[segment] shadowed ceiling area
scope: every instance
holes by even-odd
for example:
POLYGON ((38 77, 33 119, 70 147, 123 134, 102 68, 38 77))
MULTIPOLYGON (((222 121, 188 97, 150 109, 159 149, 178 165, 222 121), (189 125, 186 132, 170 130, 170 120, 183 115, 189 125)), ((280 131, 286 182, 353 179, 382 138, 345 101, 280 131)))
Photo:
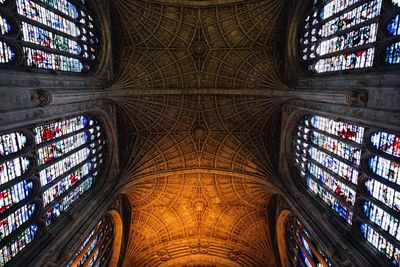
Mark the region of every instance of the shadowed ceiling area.
POLYGON ((277 74, 275 58, 276 28, 279 15, 283 7, 284 0, 254 1, 166 1, 159 2, 151 1, 125 0, 111 0, 116 24, 115 31, 121 33, 114 36, 119 38, 118 47, 116 55, 116 74, 114 88, 277 88, 282 86, 277 74), (217 3, 233 3, 221 5, 217 3), (204 7, 195 7, 199 5, 204 7))

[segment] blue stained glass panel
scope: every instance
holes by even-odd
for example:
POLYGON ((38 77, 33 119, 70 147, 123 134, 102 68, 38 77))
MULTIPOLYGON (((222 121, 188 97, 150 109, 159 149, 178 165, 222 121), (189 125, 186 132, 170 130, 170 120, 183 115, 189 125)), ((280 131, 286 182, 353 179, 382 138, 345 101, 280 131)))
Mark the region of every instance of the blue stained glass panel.
POLYGON ((400 42, 398 42, 392 44, 386 48, 386 53, 385 62, 386 62, 390 64, 399 64, 400 62, 400 42))
POLYGON ((390 34, 394 36, 399 35, 400 35, 400 14, 398 14, 395 18, 391 20, 391 22, 387 25, 387 29, 390 34))
POLYGON ((79 17, 79 13, 75 5, 68 1, 64 0, 40 0, 43 2, 67 15, 75 19, 76 19, 79 17))
POLYGON ((50 166, 39 172, 40 182, 41 180, 41 185, 44 186, 53 181, 58 177, 62 175, 84 161, 88 158, 91 152, 89 148, 84 148, 74 153, 50 166))
POLYGON ((351 205, 353 205, 355 201, 355 198, 356 194, 354 190, 350 188, 345 184, 341 182, 333 176, 329 174, 316 165, 312 163, 309 163, 308 166, 309 173, 312 175, 322 183, 327 186, 327 188, 331 189, 336 195, 340 197, 351 205))
POLYGON ((43 201, 45 207, 51 202, 64 193, 75 184, 77 183, 83 178, 88 175, 92 167, 91 168, 91 163, 87 163, 84 165, 76 171, 64 178, 59 182, 52 186, 44 192, 43 193, 42 197, 43 201))
POLYGON ((11 26, 10 24, 6 18, 0 15, 0 34, 3 35, 10 32, 11 30, 11 26))
POLYGON ((354 168, 331 156, 313 147, 309 149, 309 154, 313 160, 314 160, 319 163, 326 168, 331 171, 345 179, 352 182, 352 183, 357 184, 358 180, 358 174, 359 176, 358 170, 354 169, 354 168))

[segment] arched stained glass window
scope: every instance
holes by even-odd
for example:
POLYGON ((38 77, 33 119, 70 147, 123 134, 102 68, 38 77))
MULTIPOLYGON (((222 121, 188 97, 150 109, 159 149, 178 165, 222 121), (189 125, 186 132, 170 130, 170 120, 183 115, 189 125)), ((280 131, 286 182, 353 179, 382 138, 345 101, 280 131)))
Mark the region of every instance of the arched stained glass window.
POLYGON ((400 135, 393 133, 331 119, 315 115, 316 116, 305 116, 297 126, 294 141, 294 150, 296 164, 304 180, 304 184, 308 191, 328 207, 340 218, 349 225, 355 225, 350 229, 357 229, 358 233, 363 237, 373 246, 383 253, 397 266, 400 262, 400 205, 400 135))
POLYGON ((0 245, 0 266, 4 265, 26 246, 42 231, 55 222, 86 192, 93 186, 99 174, 103 161, 103 155, 105 147, 105 141, 100 124, 90 116, 81 115, 32 127, 28 127, 22 130, 0 135, 0 245))
POLYGON ((398 63, 399 59, 399 42, 393 43, 393 40, 400 41, 399 37, 392 37, 398 35, 400 30, 397 16, 387 23, 387 19, 394 11, 398 9, 398 0, 327 0, 313 1, 312 2, 312 10, 307 14, 301 34, 300 43, 300 54, 303 62, 311 72, 320 73, 366 68, 370 68, 381 62, 392 64, 398 63), (382 24, 387 24, 388 34, 378 34, 382 24), (381 50, 380 46, 385 47, 386 51, 386 55, 376 52, 381 50))
POLYGON ((74 0, 40 0, 36 1, 30 0, 17 0, 0 3, 6 6, 7 13, 0 11, 0 48, 1 58, 0 63, 9 63, 18 66, 24 65, 28 67, 43 69, 64 71, 69 72, 87 72, 94 68, 98 51, 99 45, 98 35, 94 27, 94 21, 83 2, 74 0), (4 38, 6 35, 13 45, 10 45, 4 38))
POLYGON ((108 266, 107 263, 110 259, 112 250, 112 246, 114 237, 114 222, 111 216, 107 215, 99 222, 94 230, 90 233, 81 246, 79 250, 75 255, 70 261, 67 266, 75 266, 79 267, 84 266, 92 266, 96 267, 103 266, 108 266))
POLYGON ((313 267, 311 266, 323 267, 332 266, 328 259, 319 251, 313 242, 311 237, 308 232, 294 216, 291 216, 286 223, 285 235, 287 250, 288 257, 292 267, 313 267))

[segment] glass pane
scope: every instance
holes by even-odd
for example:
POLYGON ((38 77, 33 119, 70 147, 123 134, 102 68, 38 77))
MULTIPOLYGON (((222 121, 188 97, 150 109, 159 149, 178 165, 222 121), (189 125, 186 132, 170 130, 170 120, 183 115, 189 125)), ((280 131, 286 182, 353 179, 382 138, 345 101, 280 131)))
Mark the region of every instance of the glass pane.
POLYGON ((11 26, 10 24, 6 18, 0 15, 0 34, 3 35, 10 32, 11 30, 11 26))
POLYGON ((355 201, 355 198, 356 194, 354 190, 350 188, 345 184, 341 182, 333 176, 329 174, 323 170, 319 167, 312 163, 309 163, 308 168, 309 171, 311 175, 312 175, 322 183, 328 187, 330 189, 339 197, 351 205, 353 205, 355 201))
POLYGON ((62 175, 73 168, 86 160, 89 156, 91 151, 87 148, 84 148, 74 153, 50 166, 39 172, 40 179, 42 187, 53 181, 58 177, 62 175))
POLYGON ((71 17, 75 19, 77 19, 79 15, 79 13, 75 5, 68 1, 62 0, 40 0, 44 3, 54 8, 71 17))
POLYGON ((312 192, 318 196, 328 205, 333 209, 336 214, 345 220, 350 224, 352 223, 352 219, 353 213, 350 211, 343 205, 332 195, 324 188, 323 187, 319 185, 309 177, 308 176, 306 180, 307 186, 312 192))
POLYGON ((395 35, 400 35, 400 14, 399 14, 387 25, 387 29, 390 35, 397 36, 395 35))
POLYGON ((16 230, 24 223, 28 221, 34 215, 36 207, 35 204, 31 204, 22 207, 4 219, 0 221, 0 240, 2 240, 7 236, 14 232, 16 230))
POLYGON ((396 43, 395 43, 387 47, 386 51, 386 55, 385 62, 389 63, 390 64, 399 64, 400 62, 400 42, 396 43))
POLYGON ((49 225, 54 221, 62 214, 84 193, 91 188, 91 187, 93 183, 93 179, 94 178, 90 177, 81 184, 81 185, 76 188, 65 197, 57 203, 54 206, 47 210, 46 215, 46 225, 49 225))
POLYGON ((32 192, 33 188, 33 183, 31 182, 23 181, 11 187, 0 192, 0 214, 12 207, 23 200, 32 192))
POLYGON ((57 70, 75 72, 80 72, 84 71, 84 67, 80 60, 75 58, 67 57, 62 55, 58 55, 50 53, 40 50, 24 47, 24 51, 27 57, 26 62, 27 66, 37 68, 57 70))
POLYGON ((6 162, 2 164, 0 164, 0 184, 4 184, 24 174, 28 170, 30 163, 28 159, 24 157, 19 157, 21 158, 16 158, 12 160, 6 162))
POLYGON ((363 237, 379 251, 384 254, 390 259, 394 262, 392 263, 397 266, 400 262, 400 251, 397 247, 396 249, 393 244, 388 241, 378 233, 378 232, 368 225, 364 223, 363 222, 360 226, 360 230, 363 237))
POLYGON ((364 201, 362 205, 364 213, 370 220, 380 227, 380 228, 388 233, 398 240, 400 240, 400 229, 399 220, 392 216, 388 213, 379 207, 372 203, 367 201, 364 201))
POLYGON ((94 125, 94 121, 90 120, 90 122, 86 116, 79 116, 71 119, 60 121, 39 126, 34 129, 35 138, 37 144, 56 138, 58 138, 82 129, 89 125, 94 125))
POLYGON ((16 133, 5 134, 5 135, 0 136, 0 159, 5 156, 15 153, 19 151, 25 146, 27 141, 26 136, 20 133, 16 132, 16 133))
POLYGON ((394 183, 400 184, 400 164, 396 163, 384 158, 376 156, 374 156, 370 158, 368 162, 371 170, 372 170, 372 172, 380 176, 385 179, 390 181, 394 183))
POLYGON ((91 163, 87 163, 84 165, 76 171, 66 177, 59 182, 52 186, 44 192, 42 196, 45 208, 50 202, 52 202, 53 201, 64 193, 74 185, 79 182, 82 178, 86 178, 92 168, 91 163))
POLYGON ((85 144, 88 140, 89 137, 87 132, 82 132, 77 134, 44 147, 38 149, 38 159, 39 165, 45 164, 49 163, 58 158, 85 144))
POLYGON ((384 132, 377 132, 371 136, 371 142, 375 148, 387 154, 400 158, 400 136, 395 135, 384 132))
POLYGON ((325 135, 316 132, 312 132, 311 137, 311 141, 316 145, 341 157, 342 158, 347 160, 353 163, 354 164, 359 165, 360 161, 361 153, 361 149, 350 145, 325 135))
POLYGON ((315 65, 315 70, 319 73, 336 71, 345 70, 355 69, 368 67, 372 67, 373 63, 375 48, 371 48, 367 50, 361 50, 354 52, 339 55, 323 59, 318 60, 315 65))
POLYGON ((75 37, 77 37, 81 34, 79 27, 73 22, 60 16, 40 5, 32 1, 28 0, 17 0, 16 2, 18 13, 21 15, 45 25, 62 32, 75 37))
POLYGON ((26 42, 43 46, 49 48, 54 49, 59 51, 76 55, 81 55, 82 49, 78 43, 78 42, 62 36, 43 29, 25 22, 21 22, 22 26, 22 30, 23 36, 22 40, 26 42))
POLYGON ((319 163, 326 168, 331 171, 343 178, 355 184, 357 184, 358 180, 358 176, 359 174, 357 170, 352 167, 329 155, 313 147, 309 149, 309 154, 313 160, 314 160, 319 163))
POLYGON ((15 54, 13 50, 10 46, 5 43, 1 41, 0 42, 0 63, 9 63, 15 60, 15 54))
POLYGON ((21 233, 20 235, 0 250, 0 265, 3 265, 13 258, 29 244, 35 237, 39 228, 35 225, 32 225, 21 233))
POLYGON ((344 139, 353 141, 361 144, 363 140, 364 128, 359 126, 342 122, 336 121, 322 117, 318 116, 313 116, 310 120, 311 125, 315 128, 328 133, 335 135, 344 139))
POLYGON ((391 208, 399 212, 400 212, 400 192, 395 191, 394 189, 387 186, 373 179, 370 179, 366 181, 365 185, 368 193, 377 200, 378 200, 390 208, 391 208))

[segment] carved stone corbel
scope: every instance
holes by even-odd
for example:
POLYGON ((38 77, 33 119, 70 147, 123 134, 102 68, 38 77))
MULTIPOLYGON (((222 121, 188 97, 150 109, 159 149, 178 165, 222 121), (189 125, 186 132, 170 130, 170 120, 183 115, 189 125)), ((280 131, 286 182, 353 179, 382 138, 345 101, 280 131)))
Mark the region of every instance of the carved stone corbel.
POLYGON ((53 99, 52 94, 47 90, 38 89, 38 90, 33 91, 31 97, 32 102, 37 103, 38 106, 41 107, 49 106, 52 103, 53 99))

